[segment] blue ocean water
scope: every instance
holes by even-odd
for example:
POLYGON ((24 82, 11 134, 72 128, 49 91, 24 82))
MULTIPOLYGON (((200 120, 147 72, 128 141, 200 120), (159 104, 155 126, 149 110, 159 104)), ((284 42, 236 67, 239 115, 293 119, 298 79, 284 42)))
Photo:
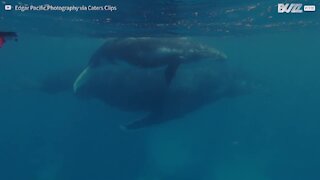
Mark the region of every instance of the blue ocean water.
MULTIPOLYGON (((319 52, 320 43, 319 26, 319 12, 308 14, 277 14, 275 8, 277 2, 269 1, 224 2, 220 1, 209 2, 155 1, 151 3, 138 0, 137 4, 113 1, 109 3, 128 9, 111 15, 111 22, 101 22, 105 17, 100 14, 38 14, 13 12, 9 14, 1 12, 0 29, 19 31, 19 42, 7 42, 0 50, 0 180, 9 180, 169 180, 319 180, 320 176, 318 172, 320 159, 319 124, 320 91, 319 52), (107 105, 96 99, 83 99, 76 97, 70 89, 56 93, 51 93, 40 88, 44 78, 61 74, 62 81, 69 78, 68 72, 73 73, 85 67, 93 52, 104 42, 104 38, 113 36, 189 36, 204 43, 209 44, 226 53, 231 65, 259 84, 257 88, 248 94, 233 98, 224 98, 176 120, 150 128, 132 132, 124 132, 118 126, 144 116, 140 113, 129 113, 107 105), (245 26, 247 17, 253 17, 251 26, 245 26), (157 11, 152 11, 156 6, 159 11, 165 12, 163 16, 158 16, 157 11), (140 9, 149 8, 142 17, 140 9), (252 11, 247 10, 254 5, 258 6, 252 11), (257 16, 265 11, 270 14, 257 16), (129 13, 133 19, 125 19, 129 13), (213 12, 218 12, 211 16, 205 16, 213 12), (144 5, 135 8, 139 3, 144 5), (200 15, 188 16, 195 13, 200 15)), ((305 1, 311 3, 319 5, 319 1, 305 1)))

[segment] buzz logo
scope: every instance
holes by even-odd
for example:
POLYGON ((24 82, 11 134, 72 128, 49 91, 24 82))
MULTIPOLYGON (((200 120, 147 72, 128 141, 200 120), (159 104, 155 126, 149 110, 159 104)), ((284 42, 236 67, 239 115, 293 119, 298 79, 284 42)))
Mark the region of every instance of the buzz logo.
POLYGON ((298 4, 292 3, 293 4, 285 3, 287 4, 279 3, 278 6, 278 13, 301 13, 303 12, 302 7, 303 5, 302 4, 298 4))
POLYGON ((278 6, 278 13, 297 13, 310 12, 314 12, 315 10, 315 5, 305 5, 298 3, 279 3, 278 6))

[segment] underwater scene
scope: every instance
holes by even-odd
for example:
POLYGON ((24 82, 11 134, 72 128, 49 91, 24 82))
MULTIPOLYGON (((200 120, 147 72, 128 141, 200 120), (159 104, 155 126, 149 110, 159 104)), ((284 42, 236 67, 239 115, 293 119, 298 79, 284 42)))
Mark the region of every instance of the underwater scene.
POLYGON ((0 180, 319 180, 320 157, 320 13, 316 8, 320 7, 320 0, 305 0, 298 1, 252 0, 237 1, 225 0, 137 0, 133 1, 115 0, 21 1, 13 0, 0 2, 0 180))

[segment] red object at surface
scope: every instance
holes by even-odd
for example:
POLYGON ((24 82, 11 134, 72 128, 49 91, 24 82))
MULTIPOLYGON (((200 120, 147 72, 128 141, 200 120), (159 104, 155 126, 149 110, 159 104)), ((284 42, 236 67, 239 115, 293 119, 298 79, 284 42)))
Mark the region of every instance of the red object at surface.
POLYGON ((3 44, 4 46, 5 41, 4 37, 0 37, 0 48, 2 48, 3 44))

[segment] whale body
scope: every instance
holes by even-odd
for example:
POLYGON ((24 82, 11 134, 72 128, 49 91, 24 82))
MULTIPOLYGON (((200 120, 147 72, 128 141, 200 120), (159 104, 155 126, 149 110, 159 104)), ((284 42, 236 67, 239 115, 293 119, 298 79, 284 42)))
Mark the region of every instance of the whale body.
POLYGON ((110 39, 105 42, 92 56, 87 67, 86 71, 108 64, 128 63, 128 64, 142 68, 150 68, 165 67, 166 69, 163 73, 165 76, 167 84, 170 84, 172 79, 175 75, 180 64, 191 62, 197 62, 204 59, 209 59, 215 61, 223 61, 227 59, 227 56, 223 53, 212 47, 191 40, 187 38, 167 38, 145 37, 139 37, 137 38, 120 38, 110 39))
POLYGON ((112 107, 116 107, 124 111, 138 111, 146 113, 145 117, 131 122, 123 127, 126 129, 138 129, 165 122, 179 118, 204 106, 217 101, 223 98, 229 98, 247 94, 251 89, 249 84, 245 80, 241 78, 229 68, 227 62, 221 62, 208 60, 204 60, 196 63, 187 63, 181 64, 169 87, 167 85, 166 80, 163 74, 166 70, 165 66, 152 69, 146 68, 140 68, 127 64, 110 64, 102 66, 92 71, 85 70, 78 76, 75 92, 77 95, 95 98, 101 100, 112 107))

